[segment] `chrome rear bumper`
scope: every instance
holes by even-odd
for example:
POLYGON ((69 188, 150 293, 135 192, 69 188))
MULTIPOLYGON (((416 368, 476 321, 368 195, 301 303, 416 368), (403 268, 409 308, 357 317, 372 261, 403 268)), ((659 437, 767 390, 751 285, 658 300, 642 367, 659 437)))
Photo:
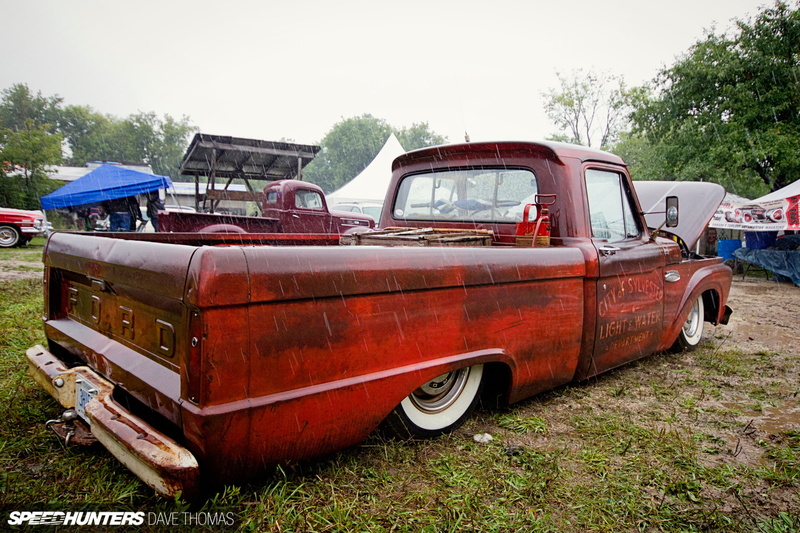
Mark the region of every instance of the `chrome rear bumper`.
POLYGON ((86 365, 70 368, 39 344, 26 350, 30 371, 36 382, 41 386, 65 408, 75 408, 77 380, 83 380, 91 385, 96 392, 93 398, 84 406, 87 421, 94 436, 120 461, 144 482, 165 497, 172 497, 180 491, 188 497, 197 490, 199 483, 199 467, 196 459, 191 452, 118 404, 112 397, 114 385, 86 365))

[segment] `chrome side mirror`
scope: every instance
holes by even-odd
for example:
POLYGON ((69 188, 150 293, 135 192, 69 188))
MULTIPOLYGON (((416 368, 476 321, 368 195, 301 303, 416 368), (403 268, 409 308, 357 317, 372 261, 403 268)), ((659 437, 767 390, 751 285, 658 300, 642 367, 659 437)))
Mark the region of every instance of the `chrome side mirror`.
POLYGON ((671 228, 677 226, 679 222, 678 196, 668 196, 666 199, 666 226, 671 228))

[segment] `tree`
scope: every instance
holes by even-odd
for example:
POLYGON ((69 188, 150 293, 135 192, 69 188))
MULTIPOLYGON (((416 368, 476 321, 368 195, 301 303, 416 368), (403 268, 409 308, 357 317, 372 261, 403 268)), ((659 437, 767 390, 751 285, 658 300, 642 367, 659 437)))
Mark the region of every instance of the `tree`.
POLYGON ((447 138, 431 131, 427 122, 420 123, 412 123, 411 127, 394 130, 398 140, 405 150, 409 151, 425 147, 443 144, 447 143, 447 138))
MULTIPOLYGON (((167 114, 162 118, 152 112, 140 112, 123 119, 100 113, 88 106, 63 105, 63 99, 58 96, 44 97, 41 92, 33 94, 25 84, 16 84, 2 92, 0 104, 0 129, 14 132, 37 129, 63 139, 66 164, 82 167, 88 161, 142 162, 150 165, 155 173, 178 178, 178 165, 192 134, 197 130, 186 116, 177 119, 167 114)), ((47 152, 42 159, 55 164, 59 164, 47 152)))
POLYGON ((323 188, 327 193, 339 188, 358 174, 370 163, 393 130, 383 119, 378 119, 367 113, 361 116, 345 119, 333 126, 320 143, 322 149, 313 161, 307 167, 304 173, 307 179, 323 188))
POLYGON ((44 98, 40 93, 32 94, 26 85, 18 84, 2 91, 0 103, 0 205, 25 209, 39 209, 39 196, 49 193, 58 185, 47 178, 47 167, 61 163, 61 136, 55 133, 61 99, 57 97, 44 98))
POLYGON ((162 119, 152 112, 146 113, 139 113, 129 117, 117 125, 119 137, 117 143, 124 158, 134 157, 138 160, 148 163, 156 174, 167 175, 177 179, 179 164, 191 136, 197 130, 190 122, 188 117, 184 116, 179 121, 167 114, 162 119))
POLYGON ((83 166, 87 161, 104 160, 126 160, 125 157, 120 157, 122 148, 117 145, 119 136, 117 124, 118 120, 111 116, 102 114, 87 106, 80 106, 70 105, 63 109, 60 115, 59 128, 65 139, 67 155, 66 164, 76 166, 83 166))
POLYGON ((567 77, 557 73, 560 87, 543 93, 545 111, 561 132, 551 139, 607 149, 617 141, 621 131, 627 127, 627 118, 631 110, 631 105, 641 94, 642 88, 628 89, 622 77, 606 73, 600 74, 579 69, 567 77))
POLYGON ((69 164, 80 166, 87 161, 101 160, 123 162, 143 162, 149 164, 156 174, 178 177, 178 166, 191 136, 196 130, 187 117, 177 120, 166 114, 163 119, 152 112, 146 113, 141 112, 122 119, 99 113, 87 106, 67 106, 61 114, 61 130, 64 134, 70 153, 68 160, 69 164))
POLYGON ((35 126, 28 120, 28 127, 19 131, 8 129, 0 130, 0 192, 0 205, 24 209, 40 209, 39 198, 57 188, 58 184, 47 178, 47 167, 59 163, 61 159, 61 137, 47 132, 47 125, 35 126))
POLYGON ((800 11, 778 0, 772 7, 763 7, 757 15, 749 20, 737 20, 734 30, 726 34, 709 33, 672 66, 663 70, 654 82, 657 95, 648 99, 632 115, 634 135, 646 139, 647 156, 641 158, 648 163, 640 169, 644 173, 659 172, 663 178, 717 181, 731 191, 744 196, 755 197, 784 186, 797 179, 800 174, 800 84, 797 65, 800 60, 800 11))
POLYGON ((304 169, 304 179, 317 184, 327 192, 332 192, 347 183, 371 163, 392 133, 396 134, 403 147, 408 150, 446 142, 446 138, 431 131, 427 123, 414 123, 410 128, 395 129, 384 120, 376 118, 370 114, 365 114, 358 117, 353 117, 337 122, 319 143, 322 149, 313 161, 304 169))
POLYGON ((45 97, 39 92, 34 95, 25 84, 15 84, 10 88, 2 90, 0 104, 0 129, 7 129, 13 131, 27 130, 44 126, 49 133, 57 133, 60 108, 63 99, 57 96, 45 97))

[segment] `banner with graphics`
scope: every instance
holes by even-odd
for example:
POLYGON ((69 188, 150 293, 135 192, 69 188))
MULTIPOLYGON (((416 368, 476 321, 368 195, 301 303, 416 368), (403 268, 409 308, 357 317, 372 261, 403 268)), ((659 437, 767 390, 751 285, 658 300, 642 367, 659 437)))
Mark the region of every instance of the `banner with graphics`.
POLYGON ((737 203, 722 201, 709 226, 713 228, 751 231, 765 231, 800 230, 800 194, 786 198, 768 201, 755 200, 747 203, 737 203))

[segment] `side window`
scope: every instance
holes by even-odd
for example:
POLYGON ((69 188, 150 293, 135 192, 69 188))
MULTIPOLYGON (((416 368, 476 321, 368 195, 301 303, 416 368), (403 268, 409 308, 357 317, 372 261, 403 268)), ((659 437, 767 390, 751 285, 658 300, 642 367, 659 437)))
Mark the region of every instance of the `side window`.
POLYGON ((323 206, 321 195, 316 191, 298 189, 295 193, 295 207, 306 209, 322 210, 323 206))
POLYGON ((585 176, 590 214, 592 233, 595 238, 606 239, 611 242, 620 241, 631 238, 638 238, 641 234, 641 230, 634 215, 629 195, 623 184, 622 176, 618 173, 593 169, 588 169, 585 176))

